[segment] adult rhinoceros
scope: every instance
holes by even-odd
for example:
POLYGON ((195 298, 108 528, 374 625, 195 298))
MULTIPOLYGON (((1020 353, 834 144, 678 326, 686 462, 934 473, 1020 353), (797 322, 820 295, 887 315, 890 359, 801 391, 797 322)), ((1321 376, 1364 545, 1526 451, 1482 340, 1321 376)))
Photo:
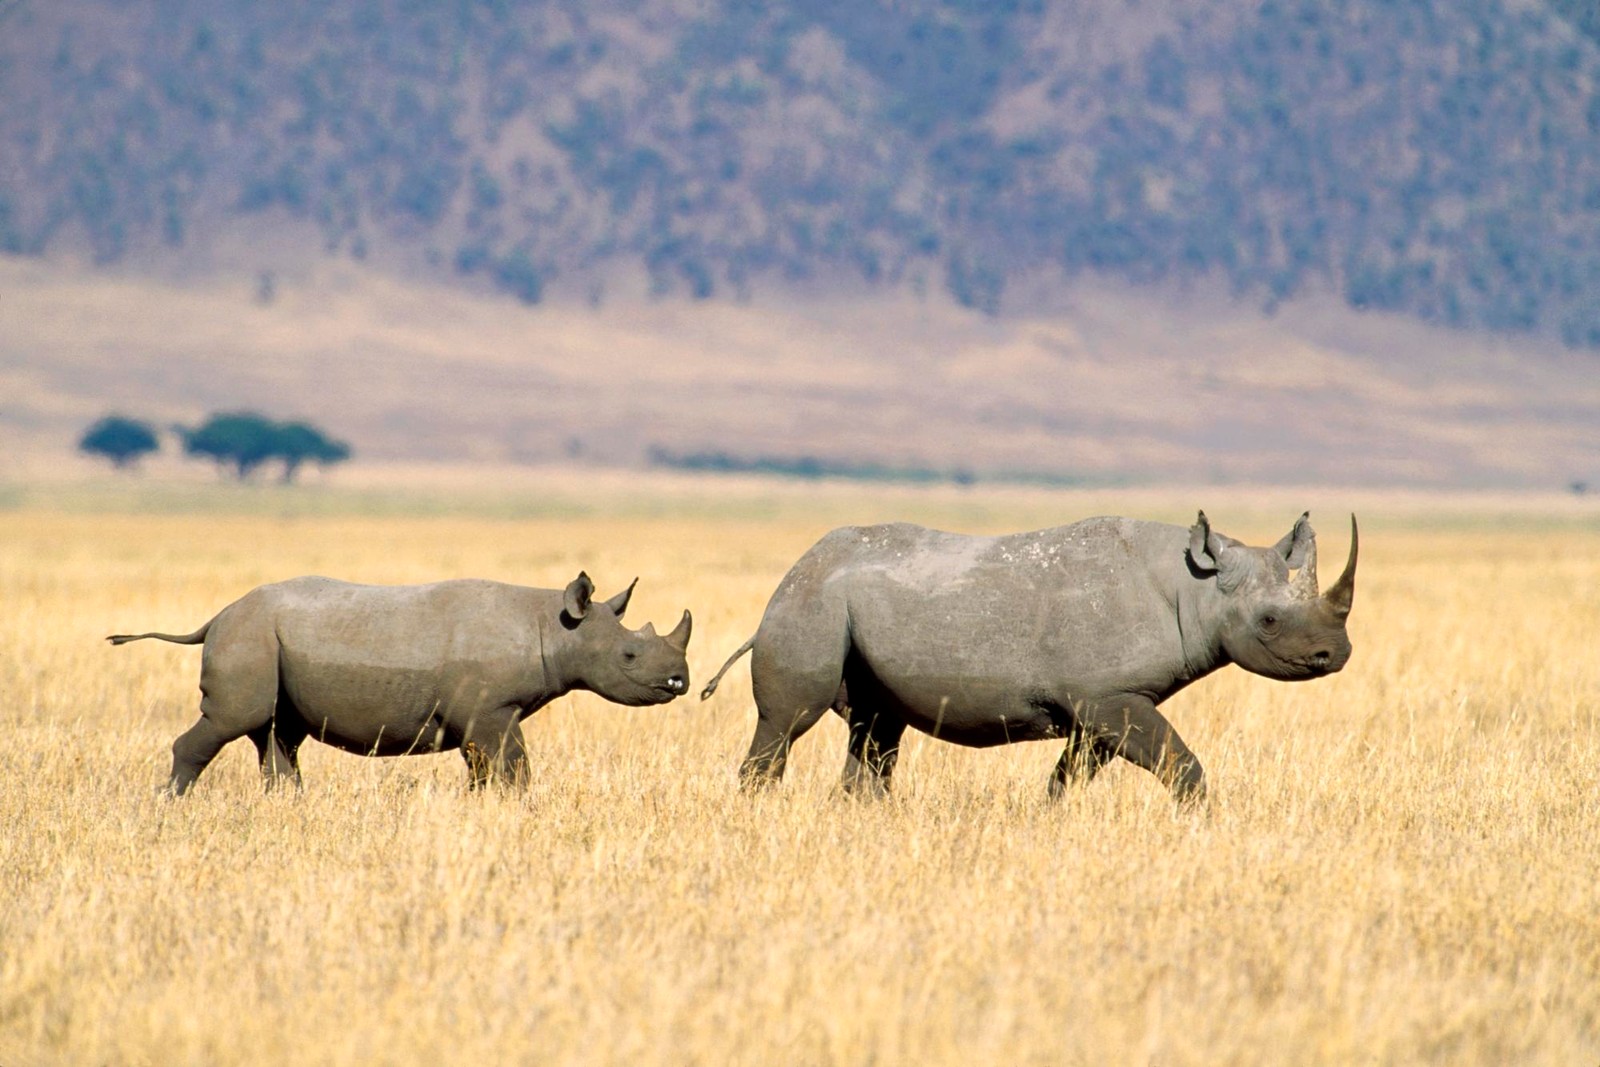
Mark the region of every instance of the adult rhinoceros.
POLYGON ((356 754, 385 756, 461 749, 475 786, 496 775, 521 783, 526 765, 520 721, 568 690, 587 689, 617 703, 639 706, 666 703, 687 690, 689 676, 684 656, 693 623, 687 609, 674 632, 659 637, 651 624, 632 632, 620 623, 634 586, 605 601, 593 601, 594 583, 582 572, 563 592, 478 580, 459 580, 412 586, 358 585, 320 577, 304 577, 259 587, 237 600, 192 634, 113 635, 113 645, 150 637, 188 645, 203 643, 201 719, 174 742, 170 791, 183 794, 226 743, 247 735, 255 744, 268 785, 281 776, 299 780, 298 749, 307 736, 356 754))
POLYGON ((962 536, 906 524, 840 528, 826 535, 794 565, 771 598, 757 633, 731 657, 701 695, 708 698, 731 663, 753 648, 752 679, 759 720, 740 778, 747 784, 781 779, 791 744, 832 708, 850 723, 845 789, 886 791, 907 725, 953 743, 978 747, 1053 737, 1067 742, 1050 784, 1054 796, 1072 779, 1088 780, 1110 758, 1118 755, 1158 775, 1181 801, 1203 798, 1207 786, 1200 763, 1156 707, 1175 692, 1230 662, 1275 680, 1313 679, 1342 669, 1352 652, 1344 627, 1352 602, 1359 540, 1353 515, 1349 559, 1341 578, 1323 595, 1317 589, 1315 535, 1305 514, 1273 548, 1251 547, 1213 531, 1203 511, 1191 528, 1106 516, 1046 530, 995 537, 962 536))

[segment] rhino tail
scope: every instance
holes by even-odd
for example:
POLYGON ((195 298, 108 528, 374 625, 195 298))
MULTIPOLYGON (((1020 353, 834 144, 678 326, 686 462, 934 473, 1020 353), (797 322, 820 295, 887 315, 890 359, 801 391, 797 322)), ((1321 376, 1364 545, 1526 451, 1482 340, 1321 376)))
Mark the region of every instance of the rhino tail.
POLYGON ((752 649, 756 639, 754 634, 744 642, 737 651, 733 653, 716 674, 707 684, 700 695, 702 701, 710 698, 716 690, 722 677, 733 664, 752 649))
POLYGON ((143 639, 151 638, 184 645, 193 645, 203 643, 209 630, 216 620, 214 617, 197 630, 185 635, 178 635, 155 632, 136 634, 118 634, 109 636, 105 639, 115 646, 143 639))

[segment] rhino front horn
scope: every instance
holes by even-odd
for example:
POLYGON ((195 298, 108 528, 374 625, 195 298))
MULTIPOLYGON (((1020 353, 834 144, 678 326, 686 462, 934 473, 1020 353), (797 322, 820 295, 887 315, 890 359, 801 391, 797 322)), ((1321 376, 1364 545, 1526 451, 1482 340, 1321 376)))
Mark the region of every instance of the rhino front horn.
POLYGON ((690 611, 686 609, 683 614, 681 621, 673 631, 665 636, 664 640, 681 651, 686 651, 692 629, 692 619, 690 611))
POLYGON ((1345 568, 1339 579, 1327 592, 1324 598, 1339 618, 1346 617, 1350 613, 1353 601, 1354 583, 1357 565, 1359 539, 1356 518, 1352 513, 1351 520, 1351 541, 1349 555, 1345 568))

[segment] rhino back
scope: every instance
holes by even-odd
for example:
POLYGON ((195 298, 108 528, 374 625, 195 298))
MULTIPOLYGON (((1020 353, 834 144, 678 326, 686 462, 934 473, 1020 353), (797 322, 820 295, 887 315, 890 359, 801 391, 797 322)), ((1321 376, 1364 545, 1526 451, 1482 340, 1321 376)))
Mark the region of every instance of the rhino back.
POLYGON ((536 618, 549 592, 484 581, 462 580, 415 586, 365 586, 322 578, 303 578, 267 587, 281 651, 282 685, 312 727, 362 745, 422 727, 434 718, 522 700, 540 686, 540 640, 536 618))
POLYGON ((1065 526, 999 537, 972 537, 904 525, 852 529, 850 558, 830 579, 846 588, 853 645, 881 682, 914 704, 964 688, 973 703, 999 700, 1002 694, 1063 694, 1069 698, 1165 688, 1184 665, 1174 606, 1186 534, 1181 528, 1117 518, 1094 518, 1065 526))

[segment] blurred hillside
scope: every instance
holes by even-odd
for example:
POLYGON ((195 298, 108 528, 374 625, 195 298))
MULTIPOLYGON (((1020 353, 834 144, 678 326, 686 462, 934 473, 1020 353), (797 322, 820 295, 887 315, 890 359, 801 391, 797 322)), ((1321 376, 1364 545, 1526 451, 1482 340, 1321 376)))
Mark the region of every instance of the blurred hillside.
POLYGON ((531 304, 560 293, 595 304, 646 293, 739 298, 796 287, 943 294, 983 312, 1026 313, 1039 279, 1086 274, 1138 282, 1208 279, 1259 308, 1315 292, 1445 325, 1540 334, 1586 348, 1600 342, 1600 23, 1589 0, 1150 0, 745 3, 672 0, 335 0, 317 5, 181 0, 17 0, 0 20, 0 253, 86 255, 101 263, 200 262, 239 232, 302 234, 315 252, 506 291, 531 304))
MULTIPOLYGON (((634 469, 669 458, 711 469, 857 473, 915 482, 927 473, 1062 484, 1393 486, 1564 490, 1574 480, 1600 487, 1600 380, 1592 352, 1431 326, 1394 313, 1353 312, 1332 298, 1290 300, 1269 318, 1203 291, 1078 280, 1062 290, 1052 313, 994 318, 947 302, 878 294, 801 300, 609 300, 599 307, 554 299, 538 306, 331 260, 304 274, 280 273, 275 298, 263 303, 248 272, 175 283, 24 258, 0 258, 0 506, 5 482, 68 463, 90 473, 103 465, 73 455, 85 426, 111 409, 167 425, 194 425, 211 412, 253 407, 279 419, 306 419, 354 445, 357 469, 373 464, 531 465, 634 469)), ((146 477, 215 479, 207 464, 179 461, 172 439, 146 466, 146 477)), ((340 468, 337 481, 371 476, 340 468)))

